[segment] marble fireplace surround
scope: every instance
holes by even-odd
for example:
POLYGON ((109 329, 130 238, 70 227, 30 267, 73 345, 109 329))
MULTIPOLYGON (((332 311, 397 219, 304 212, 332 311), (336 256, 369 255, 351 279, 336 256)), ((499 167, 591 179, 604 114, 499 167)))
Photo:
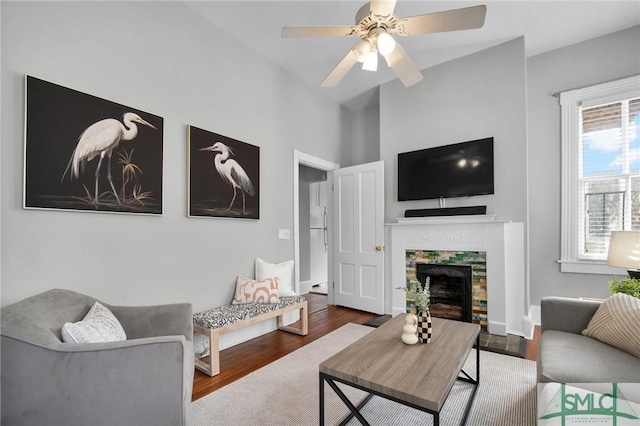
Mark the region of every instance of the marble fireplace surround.
POLYGON ((405 312, 405 291, 396 289, 406 282, 406 251, 424 250, 435 251, 474 251, 486 253, 487 317, 487 328, 490 333, 499 335, 514 334, 526 337, 529 333, 530 323, 525 307, 524 230, 523 223, 496 220, 493 214, 472 216, 430 217, 422 218, 399 218, 397 223, 387 224, 391 241, 390 278, 393 284, 392 297, 392 312, 394 316, 405 312))

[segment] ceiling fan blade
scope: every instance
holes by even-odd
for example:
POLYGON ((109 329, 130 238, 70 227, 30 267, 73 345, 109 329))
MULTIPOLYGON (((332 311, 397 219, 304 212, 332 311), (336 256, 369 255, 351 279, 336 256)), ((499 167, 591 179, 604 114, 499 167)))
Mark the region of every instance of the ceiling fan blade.
POLYGON ((321 85, 323 87, 335 87, 355 64, 357 61, 355 53, 361 44, 368 42, 364 40, 358 44, 351 49, 326 78, 321 85))
POLYGON ((396 3, 396 0, 371 0, 370 5, 370 10, 374 15, 383 16, 391 15, 394 11, 396 3))
POLYGON ((333 36, 348 36, 354 34, 354 26, 342 25, 340 26, 304 26, 282 27, 281 38, 306 37, 333 36))
POLYGON ((399 35, 408 36, 434 33, 481 28, 484 24, 486 12, 486 5, 482 5, 471 7, 458 9, 428 14, 415 16, 399 20, 396 26, 396 30, 399 35))
POLYGON ((397 43, 393 51, 385 56, 384 57, 389 67, 392 68, 405 87, 409 87, 423 79, 423 76, 420 71, 412 61, 407 53, 400 44, 397 43))

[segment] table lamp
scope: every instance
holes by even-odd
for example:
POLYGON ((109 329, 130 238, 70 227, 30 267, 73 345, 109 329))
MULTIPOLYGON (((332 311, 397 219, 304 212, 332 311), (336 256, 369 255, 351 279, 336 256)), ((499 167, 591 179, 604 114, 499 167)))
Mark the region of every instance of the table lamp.
POLYGON ((628 273, 631 278, 640 279, 640 232, 634 231, 612 231, 611 233, 607 261, 607 265, 627 269, 628 273))

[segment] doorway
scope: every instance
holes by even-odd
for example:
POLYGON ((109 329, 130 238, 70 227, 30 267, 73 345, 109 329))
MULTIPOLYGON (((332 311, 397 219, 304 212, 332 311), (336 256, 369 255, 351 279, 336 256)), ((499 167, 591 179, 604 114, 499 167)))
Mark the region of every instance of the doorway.
POLYGON ((300 269, 300 293, 306 293, 310 292, 324 294, 328 294, 328 205, 328 198, 330 194, 327 179, 327 172, 301 164, 299 168, 299 213, 300 269))
POLYGON ((294 271, 295 287, 298 293, 308 293, 308 288, 301 287, 301 251, 300 200, 300 164, 326 173, 330 195, 326 200, 328 213, 326 218, 328 282, 327 291, 329 305, 337 305, 379 314, 384 313, 385 288, 384 283, 384 163, 380 161, 342 168, 338 165, 294 150, 294 271))
POLYGON ((297 292, 303 294, 311 292, 327 293, 329 305, 333 303, 331 283, 332 279, 332 248, 331 239, 332 219, 330 213, 332 209, 331 189, 331 176, 330 172, 339 168, 339 164, 334 163, 294 150, 294 228, 293 232, 294 240, 294 275, 297 292))

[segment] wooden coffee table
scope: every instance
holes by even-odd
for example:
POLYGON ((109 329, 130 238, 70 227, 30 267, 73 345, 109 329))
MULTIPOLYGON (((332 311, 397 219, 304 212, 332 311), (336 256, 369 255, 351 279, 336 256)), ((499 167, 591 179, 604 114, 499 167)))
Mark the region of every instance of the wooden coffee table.
POLYGON ((465 410, 461 424, 465 424, 476 394, 480 376, 479 325, 437 318, 433 318, 433 330, 431 342, 427 344, 406 345, 401 340, 402 329, 406 315, 399 315, 319 365, 319 384, 320 426, 324 425, 324 382, 331 387, 350 410, 351 414, 343 421, 343 425, 355 416, 362 425, 370 425, 359 412, 372 396, 377 395, 433 415, 435 426, 439 425, 440 413, 453 385, 456 380, 461 380, 474 385, 465 410), (338 382, 366 391, 370 394, 356 407, 337 386, 338 382), (476 345, 476 375, 473 379, 462 368, 475 343, 476 345))

